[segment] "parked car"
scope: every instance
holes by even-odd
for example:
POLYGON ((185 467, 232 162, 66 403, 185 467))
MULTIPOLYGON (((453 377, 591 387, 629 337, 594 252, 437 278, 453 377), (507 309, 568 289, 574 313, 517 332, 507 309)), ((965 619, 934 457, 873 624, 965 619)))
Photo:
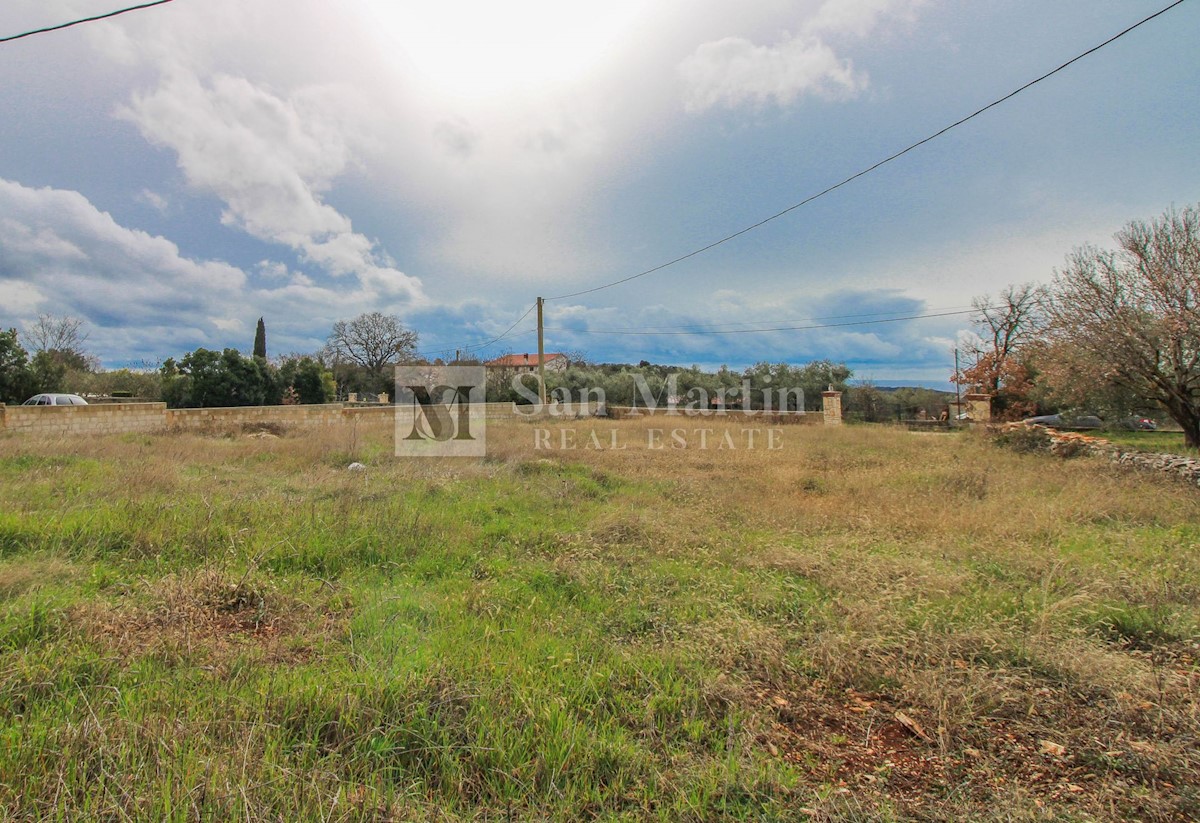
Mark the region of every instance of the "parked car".
POLYGON ((88 405, 87 401, 75 394, 50 393, 41 393, 34 396, 25 401, 22 405, 33 406, 31 405, 44 406, 84 406, 88 405))
POLYGON ((1036 425, 1054 428, 1075 429, 1100 429, 1105 425, 1100 418, 1092 415, 1066 416, 1059 414, 1051 414, 1026 418, 1023 422, 1029 425, 1036 425))
POLYGON ((1119 428, 1135 431, 1156 431, 1158 427, 1157 422, 1151 418, 1140 416, 1134 416, 1124 419, 1118 423, 1119 428))

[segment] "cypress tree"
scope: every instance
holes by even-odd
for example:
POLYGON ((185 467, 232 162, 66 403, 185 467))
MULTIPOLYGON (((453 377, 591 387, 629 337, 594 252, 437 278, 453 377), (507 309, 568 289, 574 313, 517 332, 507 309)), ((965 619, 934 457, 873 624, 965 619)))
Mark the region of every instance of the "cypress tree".
POLYGON ((253 350, 253 356, 256 357, 266 358, 266 336, 264 319, 261 316, 258 321, 253 350))

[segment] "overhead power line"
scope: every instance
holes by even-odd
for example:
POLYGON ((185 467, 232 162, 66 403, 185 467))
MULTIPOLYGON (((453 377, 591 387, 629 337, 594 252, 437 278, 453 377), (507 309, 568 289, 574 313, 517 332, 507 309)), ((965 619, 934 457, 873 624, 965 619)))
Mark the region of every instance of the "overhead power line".
POLYGON ((1150 15, 1029 82, 920 140, 822 190, 755 223, 701 247, 654 267, 605 284, 544 299, 557 301, 601 291, 651 274, 706 252, 763 226, 839 189, 860 178, 867 175, 1013 98, 1032 87, 1044 81, 1178 6, 1186 0, 1176 0, 1169 5, 1150 15))
POLYGON ((485 348, 508 337, 519 324, 523 321, 533 312, 536 307, 536 303, 528 308, 506 331, 500 335, 484 343, 473 344, 461 348, 469 350, 485 348))
POLYGON ((507 330, 498 336, 482 343, 467 343, 449 346, 439 349, 422 352, 422 356, 460 351, 467 352, 481 350, 511 336, 519 336, 529 333, 534 330, 529 330, 513 335, 514 329, 533 312, 537 304, 535 303, 528 308, 507 330))
POLYGON ((955 316, 973 313, 974 309, 962 310, 913 315, 885 319, 796 326, 783 326, 767 328, 723 330, 624 331, 593 329, 546 328, 545 330, 586 334, 606 334, 622 336, 713 335, 745 334, 822 329, 874 325, 922 319, 955 316))
POLYGON ((86 23, 98 21, 118 16, 131 12, 166 4, 174 0, 153 0, 153 1, 89 17, 74 20, 64 23, 46 27, 0 38, 0 43, 9 42, 36 35, 55 31, 86 23))

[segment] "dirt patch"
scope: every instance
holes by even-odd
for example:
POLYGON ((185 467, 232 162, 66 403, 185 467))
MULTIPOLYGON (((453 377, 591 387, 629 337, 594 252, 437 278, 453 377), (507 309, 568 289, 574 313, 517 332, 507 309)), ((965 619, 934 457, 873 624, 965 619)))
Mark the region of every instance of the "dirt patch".
POLYGON ((218 572, 204 571, 141 582, 123 603, 115 605, 95 603, 74 607, 69 616, 92 639, 113 648, 124 657, 147 655, 224 658, 249 650, 261 653, 265 662, 302 663, 311 658, 320 644, 341 634, 346 615, 279 592, 269 584, 248 577, 232 578, 218 572))
POLYGON ((967 816, 986 817, 993 804, 1022 805, 1031 814, 1054 810, 1117 819, 1139 812, 1146 819, 1193 820, 1194 800, 1180 760, 1188 758, 1172 744, 1119 736, 1107 743, 1079 738, 1075 728, 1053 740, 1019 717, 983 717, 978 720, 968 739, 947 742, 926 712, 899 705, 886 696, 861 693, 852 689, 835 694, 818 683, 803 692, 759 687, 752 696, 773 715, 774 723, 758 740, 771 755, 788 760, 828 789, 831 804, 843 797, 866 809, 896 808, 915 817, 957 809, 967 816), (1171 751, 1172 769, 1161 763, 1171 751))
MULTIPOLYGON (((924 739, 896 718, 896 709, 885 701, 849 690, 839 699, 832 699, 815 688, 805 692, 784 692, 773 689, 761 689, 755 694, 758 700, 769 707, 777 719, 772 732, 761 740, 772 753, 797 764, 813 777, 837 787, 854 790, 865 786, 884 791, 895 801, 918 801, 932 791, 946 789, 948 763, 931 739, 924 739)), ((909 710, 904 715, 920 725, 909 710)), ((928 735, 923 726, 918 725, 921 734, 928 735)))

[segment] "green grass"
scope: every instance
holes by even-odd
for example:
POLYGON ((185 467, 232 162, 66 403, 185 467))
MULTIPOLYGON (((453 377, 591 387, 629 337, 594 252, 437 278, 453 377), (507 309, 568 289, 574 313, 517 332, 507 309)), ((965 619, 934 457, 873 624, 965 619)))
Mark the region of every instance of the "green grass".
POLYGON ((790 429, 781 452, 534 453, 528 425, 495 425, 491 457, 482 461, 394 461, 385 430, 292 435, 276 441, 170 435, 57 443, 0 441, 0 817, 21 820, 357 820, 596 819, 617 820, 980 819, 1187 819, 1198 812, 1196 643, 1200 635, 1200 507, 1194 489, 1117 475, 1102 462, 1010 454, 965 435, 931 438, 885 429, 790 429), (898 709, 925 726, 927 742, 907 733, 893 717, 898 709), (1064 758, 1038 754, 1042 738, 1068 746, 1064 758), (351 458, 369 463, 364 474, 343 471, 351 458))
POLYGON ((1157 453, 1165 453, 1195 456, 1200 453, 1195 449, 1190 449, 1184 445, 1184 436, 1182 432, 1160 431, 1149 432, 1145 431, 1106 431, 1099 435, 1114 443, 1141 451, 1157 453))

